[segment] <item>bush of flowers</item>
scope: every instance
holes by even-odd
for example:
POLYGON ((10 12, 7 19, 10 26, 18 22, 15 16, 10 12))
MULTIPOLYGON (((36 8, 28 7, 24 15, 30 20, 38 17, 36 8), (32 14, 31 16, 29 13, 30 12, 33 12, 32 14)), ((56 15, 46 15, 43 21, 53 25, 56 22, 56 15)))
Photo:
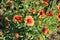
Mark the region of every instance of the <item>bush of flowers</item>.
POLYGON ((60 2, 59 4, 60 1, 58 0, 0 0, 0 40, 60 40, 60 2))

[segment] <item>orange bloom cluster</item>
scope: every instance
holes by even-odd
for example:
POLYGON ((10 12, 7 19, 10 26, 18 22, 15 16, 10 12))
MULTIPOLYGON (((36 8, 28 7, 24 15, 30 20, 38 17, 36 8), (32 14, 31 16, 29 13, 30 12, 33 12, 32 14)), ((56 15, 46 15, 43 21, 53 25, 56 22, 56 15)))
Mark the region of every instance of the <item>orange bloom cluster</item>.
MULTIPOLYGON (((34 18, 33 20, 32 16, 26 16, 25 20, 24 20, 27 26, 33 26, 34 24, 34 18)), ((13 21, 16 22, 21 22, 22 20, 22 16, 16 15, 13 17, 13 21)))

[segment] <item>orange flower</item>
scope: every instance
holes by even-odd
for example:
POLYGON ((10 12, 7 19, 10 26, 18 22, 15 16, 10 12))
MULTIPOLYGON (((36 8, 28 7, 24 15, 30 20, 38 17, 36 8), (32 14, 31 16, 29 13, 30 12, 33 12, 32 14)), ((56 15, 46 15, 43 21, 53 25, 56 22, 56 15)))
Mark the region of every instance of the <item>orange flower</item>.
POLYGON ((16 15, 13 17, 13 21, 16 22, 21 22, 22 20, 22 16, 16 15))
POLYGON ((43 4, 46 6, 48 6, 48 2, 44 1, 42 1, 42 5, 43 4))
POLYGON ((48 32, 48 29, 49 28, 45 27, 42 29, 42 32, 45 36, 48 32))
POLYGON ((31 8, 30 7, 30 12, 35 13, 35 10, 31 8))
POLYGON ((60 4, 58 7, 58 12, 60 12, 60 4))
POLYGON ((47 15, 48 16, 53 16, 52 11, 49 11, 47 15))
POLYGON ((58 17, 58 21, 60 21, 60 13, 56 16, 58 17))
POLYGON ((17 33, 15 33, 14 36, 15 38, 19 38, 21 36, 17 33))
POLYGON ((45 18, 45 14, 44 10, 42 10, 38 13, 39 17, 40 18, 45 18))
POLYGON ((25 21, 25 22, 27 25, 28 26, 33 26, 34 25, 34 21, 32 17, 33 16, 26 16, 25 21))

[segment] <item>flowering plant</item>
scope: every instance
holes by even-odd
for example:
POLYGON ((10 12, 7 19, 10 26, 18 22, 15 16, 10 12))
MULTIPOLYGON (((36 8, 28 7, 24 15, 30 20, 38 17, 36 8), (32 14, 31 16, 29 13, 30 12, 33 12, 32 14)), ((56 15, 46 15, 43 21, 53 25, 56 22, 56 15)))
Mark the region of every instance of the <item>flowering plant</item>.
POLYGON ((60 40, 60 7, 59 0, 0 0, 0 33, 1 37, 0 38, 4 40, 60 40))

